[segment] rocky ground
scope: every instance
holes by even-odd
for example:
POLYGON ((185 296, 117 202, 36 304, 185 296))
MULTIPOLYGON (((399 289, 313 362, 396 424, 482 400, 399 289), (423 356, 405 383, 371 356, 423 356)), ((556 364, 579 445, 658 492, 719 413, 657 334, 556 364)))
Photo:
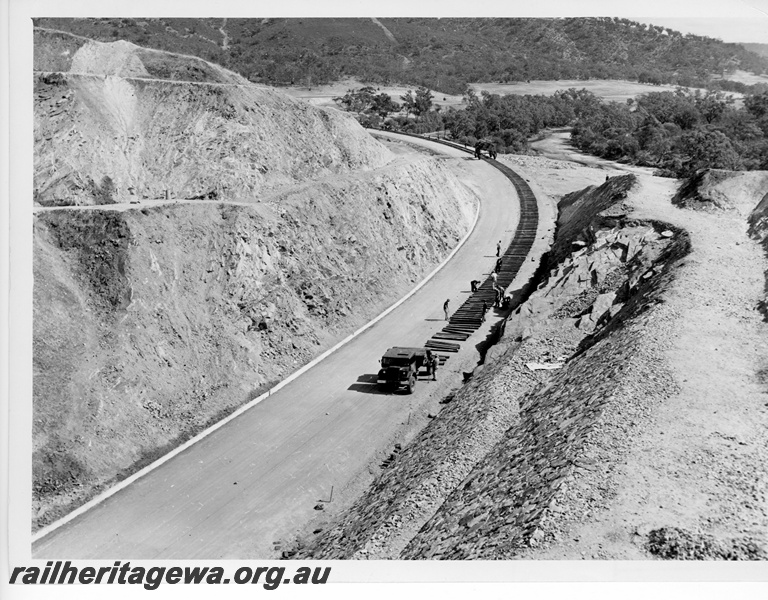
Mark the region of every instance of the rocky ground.
MULTIPOLYGON (((545 549, 527 551, 523 556, 534 558, 642 558, 653 552, 666 558, 765 558, 768 519, 766 458, 768 415, 765 380, 766 326, 757 308, 764 292, 766 261, 758 243, 747 236, 746 220, 765 192, 768 180, 765 172, 729 175, 703 194, 727 198, 727 207, 698 212, 672 206, 673 182, 640 177, 641 188, 631 198, 639 216, 656 216, 685 229, 691 237, 692 250, 663 294, 664 302, 653 309, 636 349, 647 365, 657 365, 649 379, 638 381, 631 406, 636 429, 629 435, 598 437, 591 447, 598 457, 597 468, 581 474, 577 491, 563 496, 563 510, 556 542, 545 549), (659 538, 666 540, 667 550, 661 552, 659 538), (709 549, 692 552, 697 545, 709 549), (620 460, 605 460, 618 454, 620 460), (637 414, 634 408, 645 405, 637 414)), ((622 417, 618 414, 604 426, 613 429, 622 417)))
MULTIPOLYGON (((621 175, 621 165, 587 167, 538 157, 503 157, 542 192, 561 202, 563 221, 551 257, 550 279, 508 323, 505 337, 470 383, 457 392, 433 423, 397 457, 397 461, 372 486, 370 492, 331 529, 308 541, 299 555, 334 558, 464 558, 743 559, 766 558, 768 525, 766 442, 768 419, 765 380, 765 324, 759 311, 764 295, 766 260, 758 241, 749 239, 746 222, 768 188, 768 176, 763 173, 713 175, 700 184, 695 202, 680 202, 675 181, 653 177, 647 170, 633 169, 634 182, 621 175), (568 194, 586 184, 603 185, 597 190, 568 194)), ((759 217, 752 216, 752 235, 760 235, 759 217)))

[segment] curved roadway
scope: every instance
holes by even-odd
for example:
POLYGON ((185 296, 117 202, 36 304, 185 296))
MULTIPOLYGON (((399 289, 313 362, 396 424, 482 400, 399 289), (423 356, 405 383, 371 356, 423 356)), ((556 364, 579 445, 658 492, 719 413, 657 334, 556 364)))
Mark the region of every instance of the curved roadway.
POLYGON ((386 317, 265 400, 130 485, 33 543, 33 557, 49 559, 212 559, 274 556, 273 541, 290 537, 315 516, 314 505, 329 498, 332 485, 341 503, 352 500, 343 496, 348 483, 367 468, 409 418, 412 410, 423 409, 426 399, 448 385, 449 371, 456 372, 476 355, 475 345, 486 337, 493 318, 474 334, 438 373, 442 383, 418 383, 414 396, 378 394, 365 378, 376 373, 381 353, 390 346, 418 346, 443 326, 442 302, 449 297, 454 310, 467 298, 469 280, 485 278, 495 263, 496 241, 509 245, 518 219, 518 204, 514 187, 504 175, 488 163, 469 158, 465 152, 429 141, 408 139, 445 155, 464 160, 461 177, 483 200, 475 229, 453 258, 426 285, 386 317))

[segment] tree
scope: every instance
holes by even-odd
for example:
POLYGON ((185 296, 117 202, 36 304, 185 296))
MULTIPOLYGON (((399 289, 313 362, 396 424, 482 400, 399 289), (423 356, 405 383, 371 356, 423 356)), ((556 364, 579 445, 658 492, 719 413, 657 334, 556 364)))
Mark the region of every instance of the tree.
POLYGON ((768 135, 768 92, 762 92, 762 93, 750 95, 744 101, 744 106, 749 113, 754 116, 759 127, 761 128, 765 135, 768 135))
POLYGON ((415 113, 415 106, 416 102, 412 90, 408 90, 405 94, 401 95, 400 98, 403 104, 402 105, 405 110, 407 114, 415 113))
POLYGON ((707 123, 712 123, 720 119, 729 104, 733 104, 734 100, 721 92, 708 92, 703 96, 697 91, 694 97, 696 107, 701 115, 707 123))
POLYGON ((342 105, 347 111, 360 113, 364 112, 374 104, 374 94, 375 90, 371 87, 367 86, 356 90, 349 89, 343 97, 334 98, 334 101, 342 105))
POLYGON ((396 112, 400 110, 400 105, 393 101, 389 95, 385 93, 380 93, 373 98, 371 110, 382 117, 386 117, 390 113, 396 112))
POLYGON ((676 174, 680 177, 689 176, 703 168, 738 169, 742 167, 742 161, 734 149, 728 137, 720 131, 709 130, 700 127, 683 133, 679 142, 679 146, 684 155, 682 169, 676 174))
POLYGON ((413 112, 418 116, 428 113, 431 109, 433 104, 433 96, 430 90, 424 87, 419 87, 416 91, 414 102, 413 112))
POLYGON ((443 117, 445 126, 451 133, 451 135, 455 140, 466 136, 472 135, 475 129, 475 122, 474 115, 466 110, 457 111, 452 109, 446 112, 443 117))
POLYGON ((762 92, 762 93, 750 95, 744 101, 745 108, 758 119, 768 116, 768 92, 762 92))
POLYGON ((478 104, 479 100, 476 93, 472 87, 467 86, 464 91, 462 97, 462 102, 468 106, 468 107, 472 107, 478 104))

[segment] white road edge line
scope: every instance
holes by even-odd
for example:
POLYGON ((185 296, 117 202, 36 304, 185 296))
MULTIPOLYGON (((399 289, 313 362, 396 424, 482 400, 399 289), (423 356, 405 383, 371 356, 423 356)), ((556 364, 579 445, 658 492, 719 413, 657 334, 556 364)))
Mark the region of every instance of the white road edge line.
POLYGON ((469 231, 442 263, 441 263, 407 294, 369 322, 262 394, 239 408, 228 416, 198 434, 189 440, 147 466, 103 492, 65 516, 35 533, 31 539, 32 545, 123 489, 214 432, 262 401, 278 390, 294 380, 376 323, 398 307, 411 297, 436 275, 453 257, 465 243, 476 227, 480 212, 480 205, 478 201, 473 223, 469 231))

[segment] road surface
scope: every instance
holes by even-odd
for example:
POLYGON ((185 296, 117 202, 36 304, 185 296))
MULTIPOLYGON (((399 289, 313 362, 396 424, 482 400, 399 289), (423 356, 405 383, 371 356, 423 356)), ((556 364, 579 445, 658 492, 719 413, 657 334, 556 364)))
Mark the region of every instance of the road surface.
MULTIPOLYGON (((462 177, 482 197, 482 203, 476 228, 454 258, 414 295, 386 317, 270 397, 119 492, 33 543, 33 557, 43 559, 175 559, 267 558, 275 556, 272 542, 290 537, 317 514, 313 507, 330 496, 332 485, 338 502, 352 502, 343 496, 347 485, 387 447, 394 434, 442 383, 418 382, 415 394, 381 394, 368 380, 377 372, 380 355, 390 346, 420 346, 444 325, 442 306, 447 297, 456 309, 467 296, 470 279, 484 279, 494 265, 497 240, 507 247, 518 218, 517 198, 511 182, 489 164, 469 158, 466 153, 439 144, 408 139, 463 161, 462 177)), ((448 370, 461 370, 462 362, 476 353, 475 345, 485 338, 494 319, 490 319, 437 374, 446 386, 448 370)))

